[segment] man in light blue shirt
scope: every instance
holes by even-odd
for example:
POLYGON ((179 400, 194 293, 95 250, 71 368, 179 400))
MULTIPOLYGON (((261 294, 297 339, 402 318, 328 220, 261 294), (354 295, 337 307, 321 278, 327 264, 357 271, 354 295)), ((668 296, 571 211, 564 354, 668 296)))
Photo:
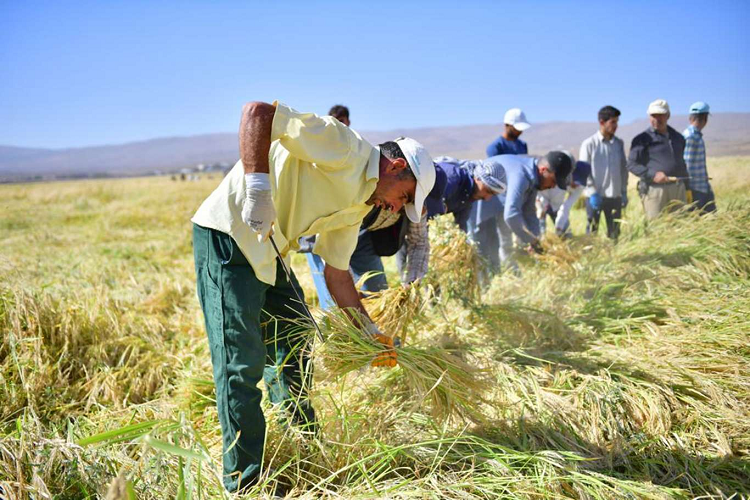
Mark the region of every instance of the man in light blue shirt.
MULTIPOLYGON (((472 208, 469 227, 469 234, 478 247, 480 255, 488 261, 493 270, 499 268, 500 262, 504 260, 512 249, 512 239, 505 242, 511 246, 504 248, 499 245, 501 239, 499 222, 502 218, 502 207, 498 198, 494 197, 488 200, 476 202, 472 208)), ((531 127, 523 111, 518 108, 512 108, 505 113, 503 134, 488 146, 486 152, 488 158, 504 155, 528 155, 528 146, 520 137, 524 131, 531 127)))
POLYGON ((527 156, 507 155, 496 156, 486 160, 501 164, 505 171, 507 186, 505 193, 497 196, 501 208, 500 212, 502 216, 497 218, 497 226, 500 237, 500 247, 507 249, 501 255, 501 264, 515 266, 511 251, 507 250, 513 234, 526 246, 528 251, 541 252, 541 247, 539 243, 540 229, 535 206, 537 191, 546 190, 556 186, 564 190, 570 182, 572 167, 570 156, 561 151, 551 151, 541 159, 527 156))

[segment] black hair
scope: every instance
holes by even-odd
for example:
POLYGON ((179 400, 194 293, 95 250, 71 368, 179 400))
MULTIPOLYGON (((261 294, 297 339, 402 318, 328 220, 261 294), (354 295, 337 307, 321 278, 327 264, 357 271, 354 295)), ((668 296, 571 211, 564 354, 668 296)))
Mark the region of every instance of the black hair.
POLYGON ((598 120, 601 122, 605 122, 615 117, 619 117, 621 113, 618 109, 612 106, 608 105, 601 108, 598 113, 598 120))
POLYGON ((337 104, 330 109, 328 114, 338 119, 341 118, 349 118, 349 110, 346 106, 337 104))
POLYGON ((700 122, 702 122, 707 119, 708 115, 708 113, 691 113, 689 116, 689 122, 692 123, 695 121, 700 122))
MULTIPOLYGON (((406 161, 408 166, 409 163, 399 145, 394 141, 388 141, 379 145, 380 151, 382 155, 391 160, 402 159, 406 161)), ((402 179, 411 177, 416 178, 413 173, 410 166, 404 170, 399 174, 399 178, 402 179)))
POLYGON ((407 160, 399 145, 394 141, 388 141, 379 145, 380 150, 383 155, 388 158, 392 160, 398 159, 402 159, 407 160))

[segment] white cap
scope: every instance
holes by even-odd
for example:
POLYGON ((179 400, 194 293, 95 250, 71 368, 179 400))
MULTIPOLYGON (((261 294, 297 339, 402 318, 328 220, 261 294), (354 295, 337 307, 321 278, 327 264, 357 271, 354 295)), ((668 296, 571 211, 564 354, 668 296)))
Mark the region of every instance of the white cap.
POLYGON ((414 203, 405 204, 405 210, 407 217, 413 222, 418 224, 421 220, 424 201, 433 188, 436 176, 434 164, 431 156, 427 151, 422 144, 410 138, 401 137, 395 140, 406 158, 410 168, 416 179, 416 187, 414 199, 414 203))
POLYGON ((521 109, 517 108, 512 108, 505 113, 504 118, 504 123, 510 125, 511 125, 519 131, 523 131, 531 127, 526 118, 525 113, 521 109))
POLYGON ((669 105, 667 101, 662 99, 658 99, 649 104, 647 113, 650 115, 655 114, 669 114, 670 110, 669 105))

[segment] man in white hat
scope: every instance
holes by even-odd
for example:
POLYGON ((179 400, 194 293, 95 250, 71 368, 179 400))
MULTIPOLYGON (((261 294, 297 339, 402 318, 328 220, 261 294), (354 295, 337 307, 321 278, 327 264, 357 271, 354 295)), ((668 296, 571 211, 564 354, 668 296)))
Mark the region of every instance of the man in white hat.
POLYGON ((419 142, 402 137, 386 147, 375 147, 363 140, 359 134, 334 118, 298 112, 282 104, 255 102, 244 105, 239 132, 240 160, 193 216, 193 241, 198 293, 204 315, 212 360, 219 420, 223 439, 224 484, 229 491, 240 491, 257 481, 263 457, 265 426, 258 383, 262 377, 266 382, 271 402, 282 406, 294 423, 314 428, 314 414, 306 393, 310 383, 305 354, 306 337, 299 332, 299 320, 306 317, 303 294, 292 272, 288 280, 274 246, 289 269, 289 252, 298 249, 300 236, 318 235, 313 251, 326 261, 324 273, 328 288, 339 307, 356 309, 361 314, 363 331, 385 346, 372 363, 376 366, 396 366, 392 339, 382 334, 368 318, 347 268, 356 244, 361 221, 374 206, 397 213, 403 207, 409 220, 419 223, 425 198, 434 186, 435 170, 431 157, 419 142))
MULTIPOLYGON (((477 244, 479 252, 489 263, 492 269, 498 269, 512 247, 512 242, 506 238, 506 248, 501 247, 500 242, 502 238, 499 227, 503 227, 503 208, 500 201, 496 196, 488 200, 483 200, 474 204, 469 222, 468 232, 470 236, 477 244)), ((528 155, 527 143, 520 139, 523 132, 531 127, 524 112, 518 108, 511 108, 504 114, 504 133, 487 147, 486 152, 488 158, 500 155, 528 155)))
POLYGON ((683 205, 687 201, 686 192, 689 187, 687 169, 683 157, 685 146, 685 140, 681 134, 667 124, 670 117, 670 109, 667 101, 658 98, 648 106, 650 128, 633 138, 626 168, 640 179, 638 186, 647 219, 651 220, 659 216, 662 210, 683 205))
POLYGON ((519 138, 523 132, 531 127, 523 111, 518 108, 512 108, 507 111, 504 116, 504 129, 503 134, 490 144, 486 149, 487 157, 491 157, 506 154, 528 154, 527 144, 519 138))

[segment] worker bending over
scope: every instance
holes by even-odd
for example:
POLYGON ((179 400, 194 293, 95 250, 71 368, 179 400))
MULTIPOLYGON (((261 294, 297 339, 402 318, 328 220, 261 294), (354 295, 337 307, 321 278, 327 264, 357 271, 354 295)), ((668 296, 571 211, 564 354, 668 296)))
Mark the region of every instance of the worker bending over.
POLYGON ((297 249, 300 236, 319 234, 313 251, 325 260, 325 281, 339 307, 358 310, 362 329, 385 346, 372 364, 391 367, 397 362, 392 340, 377 330, 362 305, 348 270, 362 220, 373 206, 398 213, 403 207, 411 221, 420 221, 424 200, 434 185, 435 171, 430 155, 418 142, 405 138, 375 148, 335 118, 297 112, 283 104, 255 102, 244 106, 239 131, 240 160, 193 216, 193 240, 198 293, 204 316, 213 366, 219 421, 222 428, 224 483, 229 491, 243 490, 257 481, 263 455, 265 424, 258 381, 265 379, 271 401, 285 408, 293 422, 310 427, 316 418, 306 394, 310 383, 304 346, 307 338, 294 326, 307 312, 296 296, 304 297, 293 272, 288 281, 271 242, 275 242, 288 268, 289 252, 297 249))

